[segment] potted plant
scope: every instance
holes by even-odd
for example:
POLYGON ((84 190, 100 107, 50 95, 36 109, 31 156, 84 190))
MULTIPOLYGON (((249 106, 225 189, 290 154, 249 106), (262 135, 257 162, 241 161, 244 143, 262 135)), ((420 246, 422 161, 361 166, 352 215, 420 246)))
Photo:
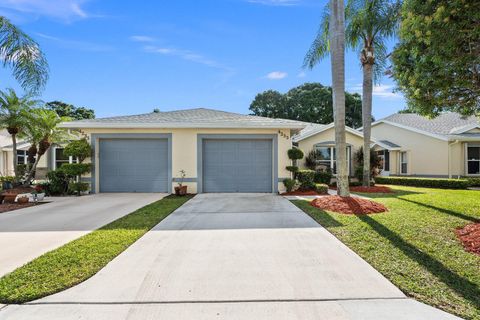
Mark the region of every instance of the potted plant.
POLYGON ((183 183, 186 174, 184 170, 180 170, 180 182, 178 182, 178 186, 175 187, 175 194, 178 196, 183 196, 187 194, 187 186, 184 186, 183 183))
POLYGON ((29 202, 29 197, 26 195, 22 195, 17 198, 17 202, 20 204, 24 204, 29 202))

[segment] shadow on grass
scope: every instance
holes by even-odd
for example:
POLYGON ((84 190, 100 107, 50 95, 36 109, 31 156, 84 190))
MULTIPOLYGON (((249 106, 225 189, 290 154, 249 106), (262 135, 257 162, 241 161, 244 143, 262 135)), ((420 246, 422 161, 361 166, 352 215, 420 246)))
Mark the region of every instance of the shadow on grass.
POLYGON ((340 227, 344 225, 338 221, 325 211, 321 209, 315 207, 311 205, 309 201, 301 200, 295 200, 291 202, 293 203, 303 211, 308 213, 312 218, 322 226, 326 228, 333 227, 340 227))
POLYGON ((480 222, 480 219, 466 215, 465 214, 450 210, 430 205, 420 202, 403 198, 399 198, 400 200, 412 203, 421 206, 438 211, 439 211, 446 214, 469 221, 474 222, 480 222))
POLYGON ((476 308, 480 308, 480 290, 478 285, 458 275, 450 270, 439 261, 427 254, 421 251, 416 247, 403 239, 400 236, 372 218, 366 215, 357 216, 360 220, 366 223, 375 231, 380 235, 388 240, 396 247, 402 251, 406 255, 428 270, 431 273, 465 299, 471 302, 476 308))
POLYGON ((353 192, 351 193, 359 194, 366 197, 373 198, 398 198, 404 196, 413 195, 424 194, 424 192, 419 192, 408 190, 399 190, 391 189, 394 191, 391 193, 367 193, 353 192))

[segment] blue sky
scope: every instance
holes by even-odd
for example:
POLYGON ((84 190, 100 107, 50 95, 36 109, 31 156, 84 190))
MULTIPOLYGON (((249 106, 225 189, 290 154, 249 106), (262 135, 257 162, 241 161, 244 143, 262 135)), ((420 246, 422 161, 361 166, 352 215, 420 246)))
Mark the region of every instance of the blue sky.
MULTIPOLYGON (((194 107, 206 107, 248 114, 248 107, 256 94, 270 88, 283 92, 305 82, 320 82, 326 85, 331 83, 329 58, 310 71, 301 68, 304 55, 315 35, 326 0, 223 0, 129 1, 107 0, 0 0, 0 14, 9 18, 37 41, 46 54, 50 65, 50 79, 41 97, 45 101, 60 100, 80 106, 92 107, 99 117, 150 112, 154 107, 164 111, 194 107)), ((377 119, 403 108, 405 103, 400 94, 391 92, 394 85, 391 79, 385 78, 375 90, 373 113, 377 119)), ((346 60, 346 84, 349 91, 360 91, 362 79, 356 52, 348 52, 346 60)), ((5 68, 0 73, 0 87, 18 87, 5 68)))

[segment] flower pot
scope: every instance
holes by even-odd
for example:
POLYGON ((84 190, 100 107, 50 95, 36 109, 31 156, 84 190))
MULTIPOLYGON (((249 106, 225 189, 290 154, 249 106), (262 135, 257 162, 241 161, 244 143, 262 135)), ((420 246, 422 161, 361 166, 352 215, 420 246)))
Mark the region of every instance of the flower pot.
POLYGON ((187 194, 187 186, 178 186, 176 187, 175 188, 175 194, 178 196, 183 196, 187 194))
POLYGON ((17 194, 12 194, 6 193, 8 194, 4 194, 4 203, 14 203, 17 196, 17 194))
POLYGON ((17 200, 18 203, 20 204, 24 204, 29 202, 29 198, 26 196, 22 196, 23 197, 19 197, 17 200))

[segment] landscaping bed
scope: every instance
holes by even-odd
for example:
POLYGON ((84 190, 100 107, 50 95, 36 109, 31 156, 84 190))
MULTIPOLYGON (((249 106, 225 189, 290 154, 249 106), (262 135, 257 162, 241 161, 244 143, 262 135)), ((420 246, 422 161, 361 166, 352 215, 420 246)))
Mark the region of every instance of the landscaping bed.
POLYGON ((324 193, 320 193, 314 190, 307 190, 303 191, 299 190, 294 190, 296 191, 286 192, 285 192, 280 195, 289 196, 318 196, 316 195, 324 196, 329 194, 324 193))
POLYGON ((457 229, 456 232, 457 235, 461 241, 466 251, 474 253, 480 256, 480 222, 478 223, 473 223, 465 226, 465 227, 457 229))
MULTIPOLYGON (((395 192, 389 187, 385 186, 372 186, 368 187, 362 186, 350 186, 349 189, 351 192, 366 193, 391 193, 395 192)), ((331 189, 336 190, 336 187, 331 187, 331 189)))
POLYGON ((137 210, 102 227, 86 235, 68 243, 37 258, 1 278, 0 279, 0 304, 23 303, 34 300, 62 291, 88 279, 96 273, 171 213, 193 197, 190 196, 179 197, 171 195, 137 210))
POLYGON ((318 198, 312 201, 311 205, 318 208, 329 211, 346 214, 364 214, 379 213, 389 211, 383 204, 366 199, 355 197, 342 197, 335 195, 329 195, 329 196, 318 198))
POLYGON ((7 212, 24 208, 34 206, 37 204, 30 202, 27 203, 8 203, 0 204, 0 213, 4 213, 7 212))

